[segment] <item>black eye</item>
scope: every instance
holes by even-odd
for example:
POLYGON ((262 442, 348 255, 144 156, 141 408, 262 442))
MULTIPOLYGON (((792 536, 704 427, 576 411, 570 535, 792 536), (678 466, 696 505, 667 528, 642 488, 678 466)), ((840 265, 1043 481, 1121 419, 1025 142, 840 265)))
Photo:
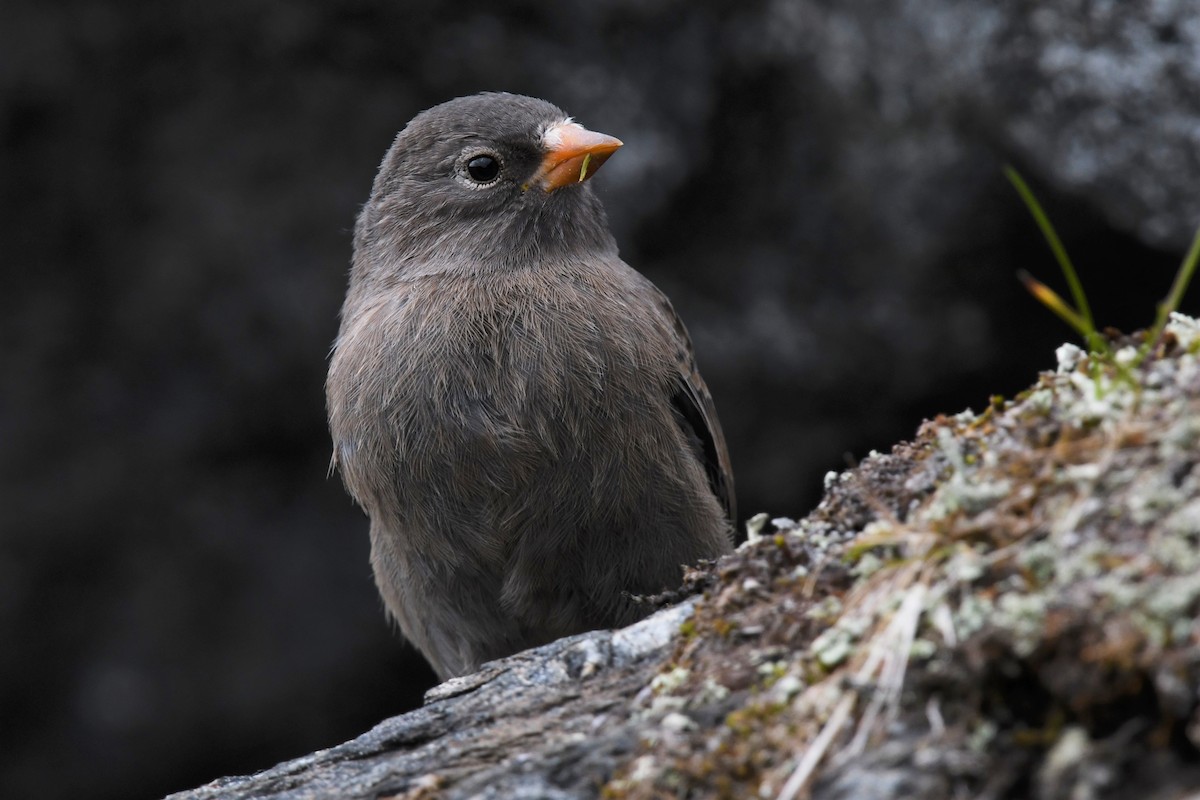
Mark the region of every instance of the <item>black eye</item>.
POLYGON ((479 183, 490 183, 498 177, 500 170, 500 163, 496 157, 482 153, 470 159, 467 165, 467 171, 471 179, 479 183))

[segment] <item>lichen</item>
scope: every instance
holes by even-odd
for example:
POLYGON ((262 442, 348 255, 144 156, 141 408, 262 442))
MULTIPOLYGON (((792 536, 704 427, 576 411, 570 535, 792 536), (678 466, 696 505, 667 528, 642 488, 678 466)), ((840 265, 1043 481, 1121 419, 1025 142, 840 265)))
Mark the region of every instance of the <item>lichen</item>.
POLYGON ((695 609, 690 635, 679 638, 670 669, 656 679, 645 712, 671 735, 656 736, 610 784, 630 798, 778 796, 851 768, 870 746, 910 747, 907 769, 938 771, 956 796, 1019 797, 1029 784, 988 784, 993 776, 1023 770, 1044 784, 1085 757, 1093 760, 1104 739, 1125 724, 1120 752, 1148 758, 1168 741, 1189 743, 1188 759, 1200 756, 1200 456, 1200 322, 1173 314, 1162 345, 1143 360, 1136 340, 1115 342, 1108 363, 1067 344, 1057 350, 1057 369, 1011 400, 994 399, 983 412, 941 417, 924 424, 915 441, 867 457, 858 468, 825 476, 826 495, 814 513, 800 520, 755 516, 757 539, 717 564, 717 583, 695 609), (706 709, 723 723, 703 726, 706 709))

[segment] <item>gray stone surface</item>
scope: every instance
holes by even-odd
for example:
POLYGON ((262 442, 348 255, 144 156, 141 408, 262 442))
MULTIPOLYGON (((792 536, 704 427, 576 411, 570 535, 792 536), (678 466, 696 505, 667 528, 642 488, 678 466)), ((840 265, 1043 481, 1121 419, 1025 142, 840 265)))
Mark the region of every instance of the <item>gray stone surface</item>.
POLYGON ((220 779, 195 790, 171 795, 170 800, 316 800, 320 798, 436 797, 452 800, 475 798, 558 800, 595 797, 601 784, 636 744, 638 730, 631 716, 635 698, 659 668, 664 649, 691 613, 693 601, 663 610, 626 629, 583 634, 485 665, 477 674, 452 679, 430 691, 422 708, 387 720, 350 742, 290 761, 251 776, 220 779))
POLYGON ((1200 774, 1200 649, 1193 635, 1200 602, 1196 550, 1200 473, 1194 454, 1200 438, 1200 321, 1174 314, 1157 350, 1140 359, 1134 348, 1085 361, 1083 350, 1067 344, 1057 350, 1058 365, 1016 399, 926 423, 915 438, 829 479, 821 505, 803 520, 758 520, 755 540, 688 576, 699 595, 620 631, 580 635, 494 662, 432 690, 423 708, 388 720, 350 742, 244 777, 222 779, 168 800, 409 800, 503 798, 554 800, 768 797, 783 800, 950 800, 963 797, 1058 800, 1186 797, 1200 774))
MULTIPOLYGON (((1183 249, 1200 223, 1200 39, 1200 19, 1189 0, 1013 2, 926 0, 855 0, 851 2, 776 2, 767 16, 767 40, 791 64, 809 56, 826 87, 852 106, 876 112, 880 126, 910 130, 928 126, 950 130, 960 149, 973 141, 999 145, 1028 170, 1086 203, 1097 205, 1114 225, 1160 248, 1183 249)), ((888 155, 903 156, 903 150, 892 148, 888 155)))

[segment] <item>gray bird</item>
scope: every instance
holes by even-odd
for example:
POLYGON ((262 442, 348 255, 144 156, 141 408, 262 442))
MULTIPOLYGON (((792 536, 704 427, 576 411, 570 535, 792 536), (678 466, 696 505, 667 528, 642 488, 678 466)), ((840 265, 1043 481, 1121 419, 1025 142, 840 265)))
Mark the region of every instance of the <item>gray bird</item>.
POLYGON ((600 202, 586 181, 622 142, 587 130, 549 102, 511 94, 487 93, 452 100, 417 115, 393 140, 356 225, 352 269, 326 386, 334 465, 370 520, 373 573, 387 609, 443 679, 474 671, 480 663, 571 634, 632 623, 648 612, 629 597, 679 586, 683 566, 730 550, 735 496, 727 449, 709 392, 697 370, 689 337, 667 298, 652 283, 621 260, 600 202))

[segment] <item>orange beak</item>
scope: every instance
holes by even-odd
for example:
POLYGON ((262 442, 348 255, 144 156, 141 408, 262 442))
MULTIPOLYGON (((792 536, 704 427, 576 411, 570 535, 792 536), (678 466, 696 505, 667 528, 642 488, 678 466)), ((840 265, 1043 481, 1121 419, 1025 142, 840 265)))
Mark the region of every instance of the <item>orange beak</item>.
POLYGON ((529 185, 539 185, 547 192, 588 179, 623 143, 614 137, 591 131, 574 122, 565 122, 548 128, 543 137, 546 154, 529 185))

